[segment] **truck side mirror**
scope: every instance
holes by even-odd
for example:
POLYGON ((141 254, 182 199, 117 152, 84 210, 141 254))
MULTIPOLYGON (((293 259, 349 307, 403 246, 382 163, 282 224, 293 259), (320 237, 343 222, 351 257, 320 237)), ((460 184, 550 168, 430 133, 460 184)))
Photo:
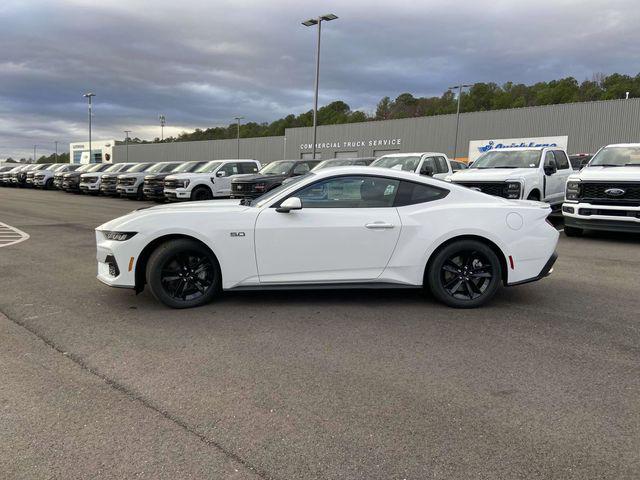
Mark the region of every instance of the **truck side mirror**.
POLYGON ((420 173, 422 175, 430 176, 433 176, 434 172, 434 170, 433 166, 425 164, 422 165, 420 173))
POLYGON ((553 159, 546 159, 544 163, 544 173, 548 176, 555 174, 557 171, 557 165, 555 160, 553 159))
POLYGON ((226 176, 226 175, 225 171, 219 171, 217 172, 216 173, 216 177, 222 177, 226 176))

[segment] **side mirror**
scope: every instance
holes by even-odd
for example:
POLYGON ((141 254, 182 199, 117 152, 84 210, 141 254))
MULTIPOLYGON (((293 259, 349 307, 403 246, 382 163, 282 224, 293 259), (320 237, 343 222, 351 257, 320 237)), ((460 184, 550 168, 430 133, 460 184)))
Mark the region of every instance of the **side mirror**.
POLYGON ((280 213, 288 213, 292 210, 302 210, 302 203, 299 197, 289 197, 281 203, 279 207, 276 208, 276 211, 280 213))
POLYGON ((216 173, 216 177, 222 177, 226 176, 226 175, 225 171, 219 171, 217 172, 216 173))
POLYGON ((544 165, 544 173, 549 176, 555 174, 557 171, 557 165, 555 160, 551 159, 547 160, 545 160, 544 165))
POLYGON ((429 176, 433 176, 434 172, 434 170, 433 166, 429 165, 423 165, 421 169, 421 170, 420 174, 423 175, 429 176))
POLYGON ((588 165, 589 161, 590 160, 586 159, 581 161, 579 169, 582 169, 588 165))

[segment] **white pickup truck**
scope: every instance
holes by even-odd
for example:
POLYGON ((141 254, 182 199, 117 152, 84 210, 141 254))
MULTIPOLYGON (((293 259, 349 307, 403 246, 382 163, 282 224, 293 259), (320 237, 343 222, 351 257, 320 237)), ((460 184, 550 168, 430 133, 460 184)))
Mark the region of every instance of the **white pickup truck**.
POLYGON ((444 179, 453 173, 453 169, 451 163, 446 154, 438 152, 419 152, 415 153, 402 153, 385 155, 379 158, 369 165, 373 167, 388 168, 397 170, 410 171, 422 175, 429 176, 438 179, 444 179))
POLYGON ((574 171, 564 150, 557 147, 527 147, 523 148, 506 148, 487 152, 477 159, 469 169, 458 171, 446 179, 451 182, 468 187, 481 192, 510 199, 523 199, 543 201, 550 204, 552 209, 559 210, 564 199, 565 187, 568 178, 574 171))
POLYGON ((640 232, 640 143, 633 144, 614 144, 601 148, 584 168, 570 176, 567 183, 565 202, 562 207, 565 225, 564 231, 567 236, 579 236, 586 230, 602 230, 620 232, 640 232))

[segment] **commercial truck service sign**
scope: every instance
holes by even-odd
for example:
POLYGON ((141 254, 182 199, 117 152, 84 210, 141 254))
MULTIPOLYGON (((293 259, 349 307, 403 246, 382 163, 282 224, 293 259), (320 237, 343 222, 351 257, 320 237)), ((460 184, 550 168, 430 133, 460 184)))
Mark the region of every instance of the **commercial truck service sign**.
POLYGON ((564 148, 566 151, 568 143, 568 136, 554 136, 550 137, 540 137, 518 138, 503 139, 473 140, 469 142, 469 162, 473 162, 480 156, 487 151, 496 150, 504 148, 521 147, 542 147, 547 146, 564 148))

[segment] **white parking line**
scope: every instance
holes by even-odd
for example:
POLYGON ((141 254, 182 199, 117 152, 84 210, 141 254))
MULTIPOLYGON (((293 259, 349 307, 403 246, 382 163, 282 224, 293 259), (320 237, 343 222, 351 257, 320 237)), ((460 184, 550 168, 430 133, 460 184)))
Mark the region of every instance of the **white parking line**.
POLYGON ((0 222, 0 248, 16 244, 26 240, 30 237, 28 234, 16 228, 6 224, 0 222))

